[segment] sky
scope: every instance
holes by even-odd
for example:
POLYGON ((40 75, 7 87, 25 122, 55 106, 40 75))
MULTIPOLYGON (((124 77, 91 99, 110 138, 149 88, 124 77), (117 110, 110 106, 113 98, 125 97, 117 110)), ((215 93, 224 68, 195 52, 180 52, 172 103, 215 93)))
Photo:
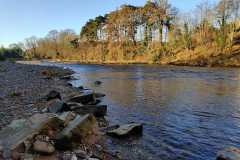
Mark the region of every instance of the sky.
MULTIPOLYGON (((123 4, 128 4, 140 6, 145 4, 146 0, 0 0, 0 46, 2 45, 6 47, 10 44, 24 41, 24 39, 32 36, 43 37, 51 30, 55 29, 59 30, 68 29, 72 29, 79 34, 81 28, 88 20, 88 19, 96 17, 98 15, 103 15, 115 9, 123 4)), ((192 9, 203 0, 170 0, 170 3, 174 6, 178 8, 182 11, 188 11, 192 10, 192 9)), ((211 0, 216 1, 218 0, 211 0)))

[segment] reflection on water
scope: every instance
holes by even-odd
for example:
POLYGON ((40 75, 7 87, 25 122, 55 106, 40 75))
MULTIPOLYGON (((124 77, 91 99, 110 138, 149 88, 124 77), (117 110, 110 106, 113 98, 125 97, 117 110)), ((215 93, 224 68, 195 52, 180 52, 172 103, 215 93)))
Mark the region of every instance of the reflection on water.
POLYGON ((109 104, 109 107, 107 119, 113 124, 136 121, 144 124, 144 132, 142 137, 126 141, 121 141, 110 139, 108 142, 109 147, 115 150, 120 150, 125 155, 132 155, 126 159, 142 160, 177 159, 200 160, 214 160, 217 151, 228 146, 240 146, 240 69, 206 68, 174 67, 165 67, 153 65, 121 65, 117 66, 109 65, 64 65, 71 68, 77 73, 75 75, 79 80, 72 82, 77 86, 83 85, 96 90, 108 94, 103 103, 109 104), (95 80, 99 80, 104 83, 98 87, 93 85, 95 80))

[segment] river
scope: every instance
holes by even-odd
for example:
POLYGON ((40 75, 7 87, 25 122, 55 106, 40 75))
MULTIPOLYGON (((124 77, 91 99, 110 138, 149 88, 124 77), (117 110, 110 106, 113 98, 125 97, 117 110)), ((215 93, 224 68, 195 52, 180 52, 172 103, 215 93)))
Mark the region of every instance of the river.
POLYGON ((132 122, 139 122, 144 124, 143 136, 124 140, 108 139, 107 144, 110 149, 120 151, 126 159, 143 160, 210 160, 214 160, 217 152, 225 147, 232 146, 240 147, 240 69, 232 68, 201 68, 183 67, 148 65, 96 65, 74 64, 56 64, 59 66, 68 67, 75 71, 75 77, 77 80, 71 82, 76 86, 84 86, 106 94, 107 95, 103 103, 108 104, 108 114, 106 118, 109 120, 111 125, 132 122), (97 80, 103 81, 102 85, 97 86, 93 83, 97 80))

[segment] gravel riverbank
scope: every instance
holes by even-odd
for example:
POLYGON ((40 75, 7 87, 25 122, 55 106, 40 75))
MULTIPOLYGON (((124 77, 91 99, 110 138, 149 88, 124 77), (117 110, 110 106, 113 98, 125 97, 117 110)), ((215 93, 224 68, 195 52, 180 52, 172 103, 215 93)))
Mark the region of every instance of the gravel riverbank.
POLYGON ((58 68, 54 67, 49 67, 33 65, 29 65, 19 64, 7 61, 3 62, 0 62, 0 129, 1 129, 12 121, 12 120, 29 117, 36 113, 41 111, 45 105, 46 101, 43 100, 43 98, 49 91, 54 90, 59 91, 61 94, 63 99, 66 99, 72 95, 78 92, 78 90, 72 87, 68 86, 66 80, 62 80, 58 78, 66 75, 72 74, 72 71, 58 68))

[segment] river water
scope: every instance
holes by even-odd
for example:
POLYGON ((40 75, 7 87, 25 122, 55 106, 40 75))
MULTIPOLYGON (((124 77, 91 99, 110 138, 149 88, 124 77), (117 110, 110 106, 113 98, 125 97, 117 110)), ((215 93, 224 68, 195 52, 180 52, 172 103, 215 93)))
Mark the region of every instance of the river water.
POLYGON ((133 122, 139 122, 144 124, 143 136, 131 139, 121 140, 117 140, 110 138, 107 143, 109 148, 117 151, 121 151, 125 159, 144 160, 182 160, 214 160, 218 151, 225 147, 232 146, 240 147, 240 69, 228 68, 201 68, 181 67, 150 65, 95 65, 73 64, 58 64, 58 65, 70 68, 76 72, 74 76, 79 80, 71 82, 76 86, 84 86, 106 94, 104 101, 108 106, 108 113, 107 118, 112 125, 133 122), (94 85, 95 80, 103 81, 102 85, 98 86, 94 85))

